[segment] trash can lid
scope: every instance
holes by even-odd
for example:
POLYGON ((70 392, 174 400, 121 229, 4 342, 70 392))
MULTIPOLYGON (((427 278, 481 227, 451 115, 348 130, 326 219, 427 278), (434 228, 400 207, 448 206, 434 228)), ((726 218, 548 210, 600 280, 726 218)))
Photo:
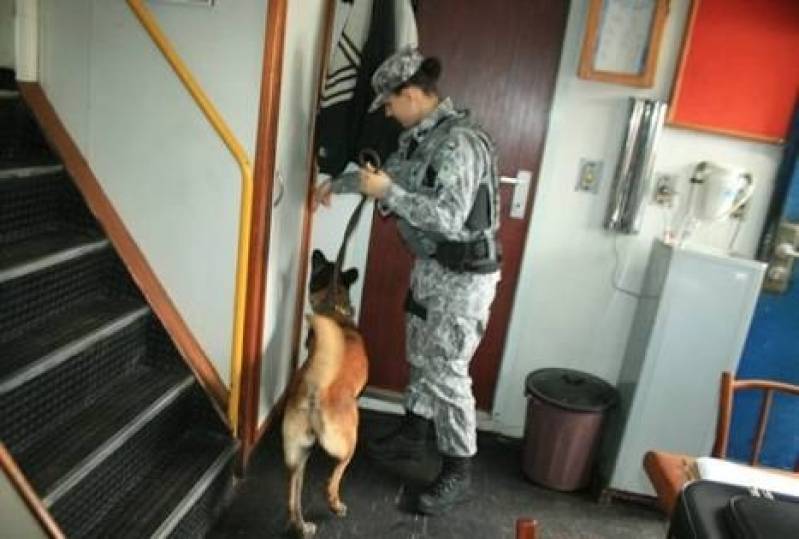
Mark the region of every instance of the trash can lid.
POLYGON ((600 412, 614 405, 618 398, 618 391, 607 382, 591 374, 570 369, 556 368, 547 368, 535 371, 529 374, 526 379, 526 396, 533 396, 564 409, 582 412, 600 412))

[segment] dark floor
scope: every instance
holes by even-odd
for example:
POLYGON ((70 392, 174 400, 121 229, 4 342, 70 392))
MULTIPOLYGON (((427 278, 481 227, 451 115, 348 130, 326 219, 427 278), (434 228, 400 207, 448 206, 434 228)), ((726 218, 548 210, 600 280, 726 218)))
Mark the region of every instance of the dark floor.
MULTIPOLYGON (((404 470, 391 471, 372 462, 361 452, 357 453, 342 482, 341 497, 348 506, 348 516, 341 520, 328 511, 323 490, 333 462, 318 450, 310 458, 303 497, 306 519, 318 524, 318 539, 341 538, 419 539, 424 538, 513 539, 515 519, 527 515, 540 521, 540 539, 663 539, 666 535, 666 523, 655 510, 616 501, 608 505, 598 505, 586 494, 564 494, 540 488, 525 480, 519 469, 519 442, 490 434, 480 436, 478 456, 474 465, 473 498, 445 517, 424 517, 411 511, 415 493, 436 474, 438 465, 436 456, 416 465, 409 463, 404 470)), ((286 530, 286 489, 279 429, 274 429, 256 451, 246 477, 239 485, 235 499, 209 536, 215 538, 273 538, 292 537, 286 530)), ((397 421, 396 416, 363 411, 361 422, 361 440, 366 440, 391 428, 397 421)))

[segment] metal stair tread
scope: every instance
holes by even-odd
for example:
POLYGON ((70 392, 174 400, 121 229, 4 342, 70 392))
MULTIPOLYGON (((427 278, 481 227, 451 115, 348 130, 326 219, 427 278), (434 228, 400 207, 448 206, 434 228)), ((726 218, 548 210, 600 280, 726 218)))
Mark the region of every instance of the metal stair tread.
POLYGON ((0 253, 0 283, 59 263, 108 246, 109 242, 99 231, 88 229, 76 229, 62 228, 2 246, 0 253))
POLYGON ((186 372, 166 372, 146 367, 138 367, 107 387, 101 395, 85 408, 52 430, 18 455, 17 460, 31 483, 43 498, 66 476, 76 471, 94 454, 116 437, 145 411, 156 403, 163 395, 186 379, 186 372))
POLYGON ((48 161, 41 163, 32 162, 30 163, 21 163, 15 166, 12 164, 6 164, 0 165, 0 180, 27 178, 39 178, 53 175, 64 171, 65 167, 60 163, 56 161, 48 161))
MULTIPOLYGON (((0 155, 0 179, 6 177, 18 177, 18 171, 28 169, 52 169, 51 173, 62 169, 63 168, 57 157, 50 155, 38 155, 19 157, 8 157, 0 155)), ((35 174, 29 175, 39 175, 39 171, 35 174)))
POLYGON ((53 364, 62 361, 82 346, 86 346, 146 315, 150 310, 141 300, 121 297, 112 298, 94 297, 43 321, 30 331, 2 345, 2 361, 0 361, 0 395, 21 383, 20 377, 31 377, 33 369, 45 370, 53 364))
POLYGON ((170 453, 163 455, 154 470, 112 508, 87 536, 94 537, 136 538, 167 535, 185 514, 181 509, 190 509, 194 501, 193 497, 202 493, 201 489, 208 486, 213 478, 225 468, 221 465, 234 456, 236 447, 235 442, 211 431, 192 430, 186 433, 170 453))

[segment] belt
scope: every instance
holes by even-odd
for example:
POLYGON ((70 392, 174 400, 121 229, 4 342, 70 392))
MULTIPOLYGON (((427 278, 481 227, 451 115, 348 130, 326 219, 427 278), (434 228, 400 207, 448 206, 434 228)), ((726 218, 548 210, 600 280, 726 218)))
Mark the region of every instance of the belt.
POLYGON ((463 273, 476 273, 483 274, 492 273, 499 270, 502 257, 500 245, 495 240, 482 239, 470 242, 460 242, 444 241, 437 244, 436 252, 433 257, 444 267, 453 271, 463 273))

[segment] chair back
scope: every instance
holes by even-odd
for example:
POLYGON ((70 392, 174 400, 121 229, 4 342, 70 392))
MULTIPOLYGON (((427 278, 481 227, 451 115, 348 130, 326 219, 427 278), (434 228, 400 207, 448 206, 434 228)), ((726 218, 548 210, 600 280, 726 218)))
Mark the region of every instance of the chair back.
MULTIPOLYGON (((799 385, 760 379, 737 379, 729 372, 723 372, 721 379, 721 389, 715 442, 713 447, 712 456, 725 459, 729 441, 729 435, 734 397, 736 392, 753 390, 762 391, 763 395, 757 427, 756 435, 753 441, 751 454, 749 462, 752 466, 758 464, 765 436, 768 419, 775 393, 781 393, 795 396, 799 396, 799 385)), ((797 460, 795 471, 799 471, 799 460, 797 460)))

